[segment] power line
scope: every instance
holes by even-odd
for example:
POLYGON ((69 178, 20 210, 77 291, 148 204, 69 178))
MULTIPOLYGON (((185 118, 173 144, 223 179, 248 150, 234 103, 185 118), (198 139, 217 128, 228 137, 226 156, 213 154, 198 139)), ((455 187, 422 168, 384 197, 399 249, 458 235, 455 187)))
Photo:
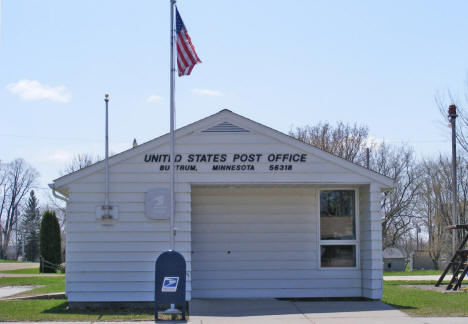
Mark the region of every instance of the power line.
POLYGON ((383 140, 382 142, 389 143, 402 143, 400 144, 409 143, 445 143, 449 141, 445 140, 411 140, 387 141, 383 140))
MULTIPOLYGON (((11 137, 15 138, 34 139, 41 140, 62 141, 82 141, 103 142, 105 141, 101 139, 81 138, 76 138, 56 137, 51 137, 31 136, 26 135, 6 134, 0 134, 0 137, 11 137)), ((125 143, 129 142, 129 140, 125 140, 119 139, 121 140, 113 140, 113 142, 118 142, 125 143)))
MULTIPOLYGON (((63 141, 84 141, 99 142, 101 143, 105 141, 103 139, 89 138, 55 137, 31 136, 27 135, 5 134, 0 134, 0 137, 11 137, 15 138, 36 139, 40 140, 63 141)), ((385 140, 378 141, 376 142, 395 143, 445 143, 449 140, 393 140, 389 141, 385 140)), ((127 143, 130 141, 128 140, 119 139, 115 140, 114 138, 113 142, 123 143, 127 143)))

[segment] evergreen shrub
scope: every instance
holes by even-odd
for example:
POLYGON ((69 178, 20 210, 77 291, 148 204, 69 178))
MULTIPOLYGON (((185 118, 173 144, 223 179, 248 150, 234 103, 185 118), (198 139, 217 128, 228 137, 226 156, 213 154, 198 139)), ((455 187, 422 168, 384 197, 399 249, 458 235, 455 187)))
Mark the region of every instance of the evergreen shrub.
MULTIPOLYGON (((40 252, 43 259, 56 265, 61 265, 61 241, 60 228, 59 223, 54 211, 46 210, 43 215, 40 230, 40 252)), ((55 273, 55 269, 49 267, 45 266, 41 268, 40 272, 51 273, 55 273)))

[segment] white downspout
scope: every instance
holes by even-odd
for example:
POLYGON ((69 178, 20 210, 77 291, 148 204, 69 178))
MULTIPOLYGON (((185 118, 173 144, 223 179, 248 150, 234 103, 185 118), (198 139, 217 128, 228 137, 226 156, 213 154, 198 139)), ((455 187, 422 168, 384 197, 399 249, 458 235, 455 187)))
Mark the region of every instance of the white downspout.
POLYGON ((58 194, 57 194, 55 186, 56 185, 52 183, 52 184, 47 185, 52 189, 52 193, 54 197, 67 203, 68 203, 69 199, 65 197, 58 194))

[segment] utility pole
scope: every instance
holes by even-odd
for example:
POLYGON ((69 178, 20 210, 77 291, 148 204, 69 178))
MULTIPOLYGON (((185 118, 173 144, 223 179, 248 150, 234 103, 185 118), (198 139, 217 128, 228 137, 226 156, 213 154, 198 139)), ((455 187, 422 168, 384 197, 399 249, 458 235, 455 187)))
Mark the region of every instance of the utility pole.
POLYGON ((18 260, 18 251, 19 253, 18 244, 18 210, 16 207, 14 211, 15 215, 15 244, 16 256, 16 260, 18 260))
POLYGON ((366 148, 366 165, 367 169, 370 169, 370 148, 366 148))
MULTIPOLYGON (((456 110, 456 106, 453 104, 448 107, 448 117, 451 125, 452 131, 452 219, 453 225, 458 225, 457 216, 457 181, 456 158, 456 120, 457 116, 456 110)), ((452 255, 455 255, 457 248, 457 234, 454 229, 452 232, 452 255)))
POLYGON ((419 234, 421 231, 420 227, 417 224, 416 227, 416 251, 419 251, 419 234))

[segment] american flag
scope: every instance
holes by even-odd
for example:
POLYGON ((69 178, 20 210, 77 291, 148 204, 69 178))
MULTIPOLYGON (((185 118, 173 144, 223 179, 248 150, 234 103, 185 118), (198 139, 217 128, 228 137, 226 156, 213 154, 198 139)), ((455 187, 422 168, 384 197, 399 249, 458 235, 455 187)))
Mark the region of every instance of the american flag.
POLYGON ((189 35, 185 26, 176 7, 176 18, 177 50, 177 55, 178 75, 181 76, 186 75, 190 75, 193 68, 197 63, 201 63, 201 61, 198 57, 189 35))

